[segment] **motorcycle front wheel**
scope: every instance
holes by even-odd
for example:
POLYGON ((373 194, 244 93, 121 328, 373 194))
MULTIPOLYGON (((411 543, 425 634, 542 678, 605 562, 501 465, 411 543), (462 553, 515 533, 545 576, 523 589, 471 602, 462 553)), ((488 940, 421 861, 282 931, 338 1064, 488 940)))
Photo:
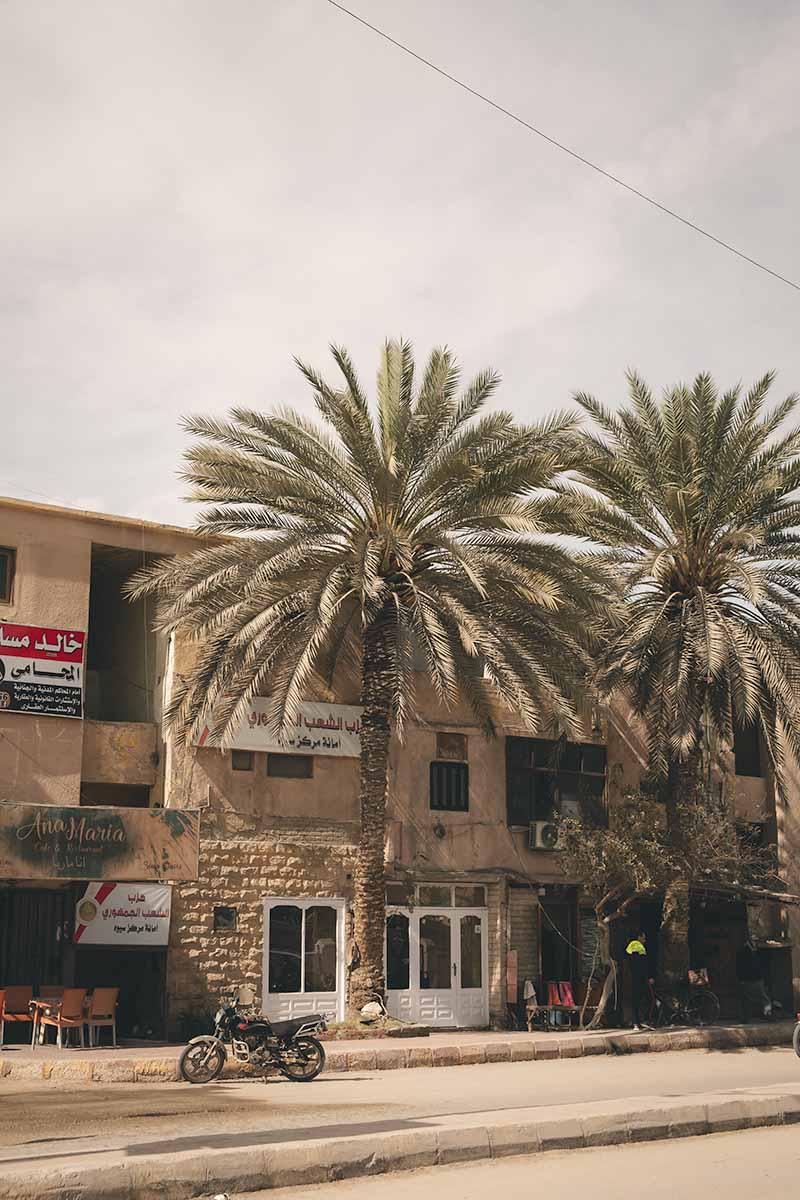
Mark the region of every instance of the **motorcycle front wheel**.
POLYGON ((800 1057, 800 1021, 795 1027, 792 1042, 795 1053, 800 1057))
POLYGON ((316 1038, 309 1036, 302 1036, 293 1040, 280 1057, 279 1064, 280 1070, 287 1079, 296 1082, 309 1082, 315 1079, 323 1070, 325 1063, 325 1051, 323 1046, 316 1038))
POLYGON ((190 1083, 198 1084, 211 1082, 221 1074, 225 1061, 225 1054, 218 1045, 208 1042, 190 1043, 182 1052, 179 1062, 179 1073, 181 1078, 190 1083))

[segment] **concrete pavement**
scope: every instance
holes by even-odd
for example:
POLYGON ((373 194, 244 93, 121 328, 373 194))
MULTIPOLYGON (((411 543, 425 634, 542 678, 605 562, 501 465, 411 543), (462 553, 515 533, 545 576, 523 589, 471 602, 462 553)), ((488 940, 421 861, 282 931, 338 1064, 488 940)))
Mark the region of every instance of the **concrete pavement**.
POLYGON ((485 1200, 487 1195, 502 1195, 505 1200, 531 1200, 532 1195, 575 1197, 589 1195, 596 1200, 672 1200, 677 1196, 693 1199, 711 1194, 723 1194, 727 1200, 782 1200, 797 1194, 800 1175, 800 1139, 797 1128, 770 1128, 684 1139, 679 1146, 662 1141, 636 1145, 590 1149, 454 1165, 387 1176, 270 1192, 234 1194, 230 1200, 265 1200, 268 1195, 280 1200, 429 1200, 432 1193, 440 1200, 485 1200))
POLYGON ((93 1197, 97 1200, 156 1196, 180 1199, 206 1192, 318 1182, 342 1175, 378 1172, 568 1146, 688 1135, 723 1128, 794 1121, 800 1113, 800 1064, 790 1049, 765 1049, 726 1054, 690 1051, 683 1054, 584 1059, 324 1076, 310 1085, 231 1082, 200 1087, 166 1084, 153 1088, 114 1086, 0 1082, 0 1196, 21 1200, 46 1194, 93 1197))

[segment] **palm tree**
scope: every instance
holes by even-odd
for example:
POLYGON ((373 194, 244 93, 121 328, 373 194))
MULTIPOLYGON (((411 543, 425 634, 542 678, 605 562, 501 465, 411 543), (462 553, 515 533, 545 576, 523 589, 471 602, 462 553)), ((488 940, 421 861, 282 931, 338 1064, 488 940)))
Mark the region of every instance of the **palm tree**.
POLYGON ((377 407, 373 413, 346 351, 331 347, 342 380, 334 387, 303 362, 297 364, 311 387, 322 425, 287 407, 264 413, 235 408, 226 421, 194 416, 185 425, 199 441, 185 455, 192 499, 207 505, 196 527, 218 543, 144 571, 131 583, 132 594, 155 592, 160 596, 160 627, 203 645, 197 664, 177 690, 165 718, 179 739, 193 740, 206 725, 216 745, 228 745, 255 695, 268 695, 268 715, 275 733, 286 727, 310 689, 333 685, 335 673, 349 662, 358 665, 361 692, 360 837, 354 881, 354 937, 358 953, 350 978, 351 1008, 383 990, 385 816, 390 736, 414 711, 415 665, 420 659, 442 705, 465 701, 488 736, 494 732, 498 704, 511 710, 533 731, 546 716, 567 733, 579 729, 567 684, 583 654, 583 638, 569 622, 576 605, 600 602, 601 590, 572 552, 544 534, 557 526, 564 503, 549 487, 569 463, 575 422, 563 414, 523 427, 501 410, 479 415, 499 383, 496 373, 481 372, 458 397, 459 371, 447 349, 432 352, 417 389, 411 345, 390 340, 383 348, 377 380, 377 407))
MULTIPOLYGON (((653 775, 663 783, 670 839, 679 847, 685 835, 687 809, 707 786, 713 745, 731 746, 737 731, 754 727, 764 742, 776 787, 782 787, 785 744, 796 754, 800 751, 800 606, 800 430, 780 431, 798 401, 794 395, 771 409, 765 405, 774 374, 767 374, 745 395, 738 386, 721 395, 709 375, 699 374, 691 389, 678 385, 656 401, 637 374, 628 374, 629 403, 614 413, 583 392, 575 398, 596 426, 583 434, 584 461, 577 475, 580 486, 574 496, 575 531, 588 533, 605 549, 599 559, 613 565, 621 587, 622 615, 604 653, 599 682, 606 693, 625 692, 645 726, 653 775)), ((662 970, 669 987, 687 978, 689 885, 681 881, 667 888, 662 921, 662 970)))

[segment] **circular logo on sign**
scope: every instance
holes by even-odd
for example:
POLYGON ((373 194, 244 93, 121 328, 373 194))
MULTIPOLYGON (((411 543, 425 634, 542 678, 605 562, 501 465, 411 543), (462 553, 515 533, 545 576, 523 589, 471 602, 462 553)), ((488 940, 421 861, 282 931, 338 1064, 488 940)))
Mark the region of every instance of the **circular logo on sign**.
POLYGON ((78 914, 81 921, 85 924, 90 923, 96 916, 98 911, 97 906, 93 900, 87 899, 80 903, 78 910, 78 914))

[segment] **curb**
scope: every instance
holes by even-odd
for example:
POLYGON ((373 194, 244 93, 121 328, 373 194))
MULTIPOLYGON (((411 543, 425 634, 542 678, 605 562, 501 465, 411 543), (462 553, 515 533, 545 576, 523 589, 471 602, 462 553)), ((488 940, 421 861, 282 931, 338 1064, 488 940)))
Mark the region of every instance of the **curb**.
POLYGON ((320 1139, 220 1151, 191 1152, 121 1161, 113 1165, 66 1169, 37 1168, 0 1175, 0 1200, 168 1200, 184 1200, 214 1192, 247 1192, 291 1186, 300 1187, 346 1179, 455 1163, 558 1150, 629 1144, 768 1126, 800 1123, 800 1089, 794 1092, 696 1097, 694 1102, 659 1098, 657 1108, 629 1108, 631 1100, 586 1106, 599 1111, 558 1115, 551 1119, 519 1120, 471 1126, 443 1126, 333 1139, 320 1139))
MULTIPOLYGON (((714 1027, 702 1029, 673 1029, 649 1033, 613 1033, 570 1038, 553 1035, 519 1037, 515 1040, 428 1047, 392 1045, 353 1051, 327 1050, 326 1070, 337 1073, 368 1070, 388 1070, 508 1062, 562 1059, 608 1054, 613 1055, 694 1049, 737 1050, 753 1047, 790 1045, 794 1026, 793 1021, 747 1027, 714 1027)), ((177 1057, 168 1059, 65 1060, 31 1059, 16 1063, 7 1061, 0 1054, 0 1079, 64 1082, 137 1083, 178 1082, 177 1057)), ((243 1079, 255 1075, 248 1067, 228 1061, 222 1079, 243 1079)))

